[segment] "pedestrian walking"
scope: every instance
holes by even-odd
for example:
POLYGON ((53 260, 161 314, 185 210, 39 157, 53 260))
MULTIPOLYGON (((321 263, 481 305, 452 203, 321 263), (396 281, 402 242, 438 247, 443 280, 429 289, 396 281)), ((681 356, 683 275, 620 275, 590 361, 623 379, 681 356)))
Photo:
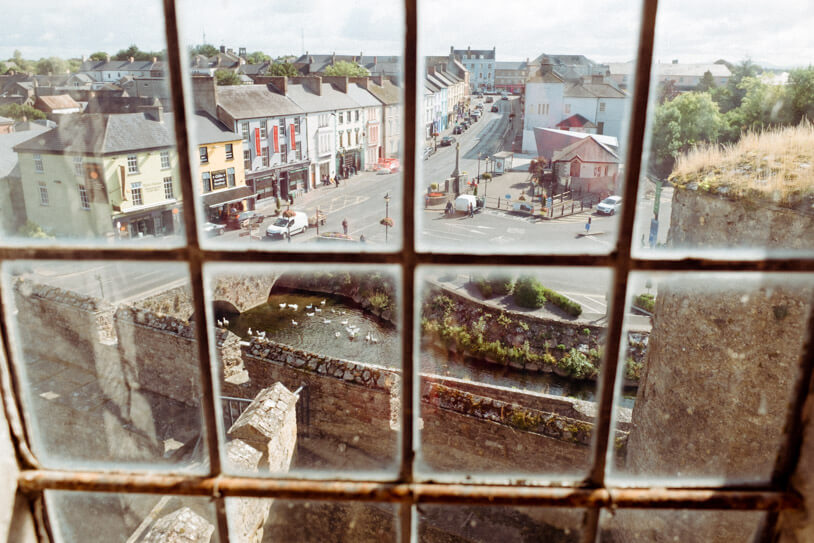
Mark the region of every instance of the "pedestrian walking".
POLYGON ((340 182, 340 178, 338 174, 335 178, 335 188, 339 188, 340 182))
POLYGON ((590 230, 592 218, 589 216, 585 225, 585 229, 587 235, 588 234, 590 230))
POLYGON ((445 214, 450 215, 454 214, 453 213, 453 205, 451 201, 448 201, 446 205, 445 212, 445 214))
POLYGON ((470 218, 474 218, 474 207, 472 203, 470 203, 468 207, 469 209, 469 214, 470 218))
POLYGON ((344 218, 341 224, 342 224, 343 230, 345 235, 349 234, 348 233, 348 223, 347 218, 344 218))

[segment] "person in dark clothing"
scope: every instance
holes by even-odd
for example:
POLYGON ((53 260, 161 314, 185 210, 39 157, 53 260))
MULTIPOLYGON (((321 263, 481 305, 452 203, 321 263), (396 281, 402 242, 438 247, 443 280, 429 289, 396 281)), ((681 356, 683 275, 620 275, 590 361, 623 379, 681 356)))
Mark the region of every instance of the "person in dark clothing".
POLYGON ((453 213, 453 205, 451 201, 448 201, 446 205, 445 212, 448 215, 452 215, 453 213))
POLYGON ((346 235, 348 234, 348 223, 347 218, 344 218, 342 222, 342 225, 345 236, 346 235))
POLYGON ((469 206, 469 214, 470 218, 474 218, 474 207, 472 203, 470 203, 469 206))

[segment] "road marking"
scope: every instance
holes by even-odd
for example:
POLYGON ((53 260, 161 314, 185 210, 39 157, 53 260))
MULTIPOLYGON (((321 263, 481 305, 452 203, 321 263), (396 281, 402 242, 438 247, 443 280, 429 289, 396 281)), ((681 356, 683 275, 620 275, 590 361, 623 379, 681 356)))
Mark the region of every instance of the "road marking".
POLYGON ((509 227, 511 228, 507 228, 506 232, 509 234, 523 234, 527 231, 525 229, 517 228, 513 228, 509 227))

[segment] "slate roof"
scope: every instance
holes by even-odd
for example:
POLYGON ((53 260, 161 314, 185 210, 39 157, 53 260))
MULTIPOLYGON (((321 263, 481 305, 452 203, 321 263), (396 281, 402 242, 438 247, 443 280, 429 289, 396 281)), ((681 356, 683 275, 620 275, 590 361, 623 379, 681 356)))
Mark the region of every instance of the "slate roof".
POLYGON ((377 100, 375 96, 357 84, 348 84, 348 95, 361 106, 368 107, 374 107, 381 106, 381 102, 377 100))
POLYGON ((591 142, 599 147, 604 153, 608 162, 619 162, 619 157, 615 152, 611 151, 609 147, 603 144, 594 137, 594 135, 587 135, 587 137, 581 139, 554 153, 552 159, 554 161, 567 161, 579 155, 578 150, 584 145, 590 145, 591 142))
POLYGON ((335 62, 344 61, 358 64, 364 67, 372 74, 400 74, 403 70, 400 56, 372 55, 345 55, 323 54, 312 54, 306 53, 298 58, 293 62, 303 74, 308 74, 321 73, 335 62))
POLYGON ((348 95, 338 90, 328 83, 322 83, 321 88, 321 95, 314 94, 302 84, 295 84, 289 83, 287 86, 287 97, 303 111, 312 112, 341 110, 344 109, 356 109, 360 105, 348 95))
POLYGON ((495 70, 513 70, 515 71, 527 69, 529 67, 525 61, 519 61, 515 62, 511 61, 499 61, 495 63, 495 70))
POLYGON ((112 61, 100 60, 96 61, 92 60, 87 60, 82 63, 79 72, 107 71, 150 71, 157 70, 164 71, 166 64, 162 61, 151 62, 153 60, 128 62, 130 60, 110 60, 112 61))
POLYGON ((401 93, 401 89, 388 80, 385 80, 381 86, 378 85, 371 81, 369 84, 368 90, 380 101, 387 105, 393 105, 398 104, 402 101, 401 93))
POLYGON ((14 147, 15 151, 75 154, 110 155, 128 152, 171 147, 175 145, 172 114, 165 114, 163 122, 154 121, 141 112, 129 114, 80 114, 68 116, 59 123, 57 127, 35 138, 30 139, 14 147))
POLYGON ((220 86, 216 88, 216 93, 218 106, 228 113, 233 119, 244 119, 301 114, 305 112, 305 109, 288 97, 273 91, 266 85, 252 84, 248 85, 220 86))
POLYGON ((539 70, 536 70, 534 73, 530 74, 529 83, 562 83, 565 81, 556 74, 552 72, 550 72, 541 75, 539 70))
POLYGON ((138 107, 154 106, 160 104, 157 98, 153 97, 121 96, 110 93, 99 93, 89 99, 85 111, 87 113, 105 113, 109 114, 118 113, 133 113, 138 112, 138 107))
POLYGON ((28 130, 12 132, 8 134, 0 134, 0 179, 8 176, 14 173, 17 168, 18 160, 18 156, 13 147, 18 144, 41 134, 49 130, 46 126, 31 124, 28 130))
POLYGON ((473 59, 489 60, 489 59, 493 60, 496 58, 494 49, 485 50, 481 50, 471 49, 470 50, 464 49, 459 50, 455 49, 457 50, 453 50, 453 54, 457 57, 464 59, 472 58, 473 59))
POLYGON ((192 117, 192 122, 194 129, 195 141, 200 144, 205 144, 227 142, 241 140, 241 136, 227 128, 223 123, 212 117, 206 112, 198 111, 192 117))

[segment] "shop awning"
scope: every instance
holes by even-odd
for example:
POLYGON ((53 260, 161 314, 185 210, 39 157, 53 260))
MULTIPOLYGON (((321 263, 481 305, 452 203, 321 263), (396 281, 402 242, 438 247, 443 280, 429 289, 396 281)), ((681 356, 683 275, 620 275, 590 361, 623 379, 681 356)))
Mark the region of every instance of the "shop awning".
POLYGON ((241 186, 233 188, 221 190, 203 195, 203 202, 205 207, 210 208, 238 202, 245 199, 253 197, 254 195, 251 188, 247 186, 241 186))

